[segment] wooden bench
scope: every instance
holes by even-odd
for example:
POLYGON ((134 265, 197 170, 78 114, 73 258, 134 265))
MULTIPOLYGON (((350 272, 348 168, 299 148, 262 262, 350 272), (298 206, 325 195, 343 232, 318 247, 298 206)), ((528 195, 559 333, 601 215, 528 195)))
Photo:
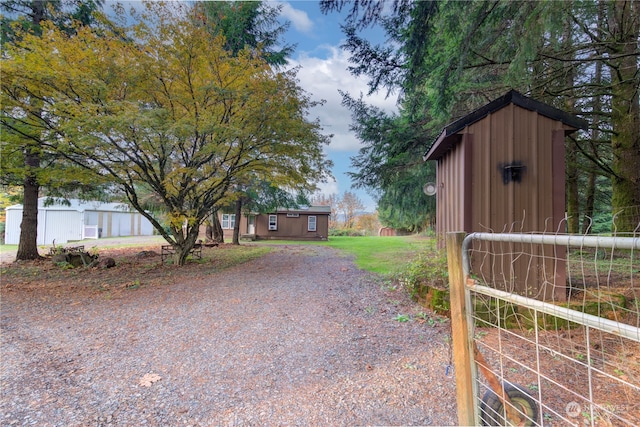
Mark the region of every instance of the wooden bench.
MULTIPOLYGON (((173 256, 176 252, 172 245, 161 245, 161 258, 163 264, 165 259, 173 256)), ((203 245, 200 243, 196 243, 189 253, 193 258, 202 259, 202 249, 203 245)))

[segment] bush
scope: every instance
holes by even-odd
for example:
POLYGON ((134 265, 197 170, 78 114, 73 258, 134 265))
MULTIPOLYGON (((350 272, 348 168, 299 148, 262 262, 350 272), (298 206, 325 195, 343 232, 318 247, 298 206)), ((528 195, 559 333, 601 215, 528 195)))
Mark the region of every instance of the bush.
POLYGON ((444 250, 440 251, 433 247, 422 251, 398 274, 398 280, 403 287, 408 291, 412 298, 417 300, 421 300, 425 298, 430 288, 444 290, 448 290, 448 273, 446 255, 444 250))
POLYGON ((358 237, 366 235, 364 234, 366 233, 362 230, 352 229, 330 229, 329 232, 329 236, 339 236, 358 237))

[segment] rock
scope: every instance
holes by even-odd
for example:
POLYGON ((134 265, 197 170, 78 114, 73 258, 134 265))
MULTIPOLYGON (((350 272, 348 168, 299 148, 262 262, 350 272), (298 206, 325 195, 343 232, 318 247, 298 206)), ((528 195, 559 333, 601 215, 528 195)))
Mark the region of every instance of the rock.
POLYGON ((98 264, 98 268, 111 268, 116 266, 116 263, 114 259, 110 257, 109 257, 102 259, 98 264))
POLYGON ((61 254, 57 254, 52 257, 52 262, 55 263, 66 263, 68 262, 67 255, 66 253, 59 253, 61 254))
POLYGON ((159 255, 156 252, 152 251, 146 251, 146 250, 138 253, 135 257, 138 259, 143 258, 147 258, 159 255))
POLYGON ((88 266, 95 260, 97 259, 97 255, 91 255, 86 252, 80 252, 76 253, 67 253, 67 262, 75 267, 88 266))

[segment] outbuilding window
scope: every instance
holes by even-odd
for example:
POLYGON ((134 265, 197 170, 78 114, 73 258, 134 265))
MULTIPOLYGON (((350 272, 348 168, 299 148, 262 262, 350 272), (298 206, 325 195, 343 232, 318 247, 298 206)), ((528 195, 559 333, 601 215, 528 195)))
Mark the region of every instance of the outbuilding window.
POLYGON ((277 215, 269 215, 269 230, 277 230, 277 215))
POLYGON ((222 218, 221 225, 223 229, 233 229, 235 226, 235 214, 222 214, 222 218))
POLYGON ((312 231, 314 232, 316 231, 317 217, 315 216, 309 216, 308 219, 308 231, 312 231))

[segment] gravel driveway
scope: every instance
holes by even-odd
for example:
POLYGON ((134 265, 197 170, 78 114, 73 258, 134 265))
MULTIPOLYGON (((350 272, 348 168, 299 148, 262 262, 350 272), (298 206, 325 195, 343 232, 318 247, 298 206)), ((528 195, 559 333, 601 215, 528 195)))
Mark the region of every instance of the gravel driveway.
POLYGON ((350 259, 329 248, 312 246, 279 247, 261 259, 186 283, 174 278, 162 286, 135 289, 116 296, 3 291, 1 305, 0 425, 77 426, 193 426, 288 425, 323 426, 386 425, 450 425, 456 423, 454 378, 446 373, 450 363, 449 322, 421 321, 416 315, 422 310, 401 291, 393 291, 379 279, 355 268, 350 259), (392 320, 399 314, 413 315, 409 323, 392 320))

